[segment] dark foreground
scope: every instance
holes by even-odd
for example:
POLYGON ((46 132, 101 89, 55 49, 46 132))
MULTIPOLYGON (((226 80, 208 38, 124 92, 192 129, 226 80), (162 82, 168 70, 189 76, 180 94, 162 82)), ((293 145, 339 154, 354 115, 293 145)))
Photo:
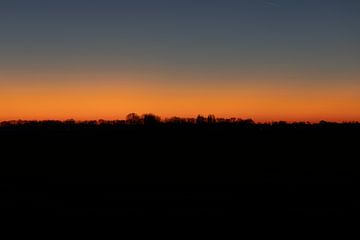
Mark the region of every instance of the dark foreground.
POLYGON ((360 204, 360 175, 359 168, 360 124, 334 124, 324 123, 315 125, 297 124, 256 125, 252 124, 163 124, 147 125, 111 124, 76 124, 42 123, 38 124, 8 125, 0 127, 1 173, 0 182, 0 210, 11 214, 94 215, 207 215, 249 216, 254 217, 262 216, 275 217, 291 215, 341 215, 350 216, 359 214, 360 204))

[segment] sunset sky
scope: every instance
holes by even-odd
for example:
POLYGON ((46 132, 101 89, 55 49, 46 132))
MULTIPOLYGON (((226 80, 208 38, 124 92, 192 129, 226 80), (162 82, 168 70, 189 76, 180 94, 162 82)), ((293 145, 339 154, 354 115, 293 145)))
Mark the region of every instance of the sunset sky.
POLYGON ((0 120, 23 119, 122 119, 130 112, 158 114, 164 118, 172 116, 195 117, 199 114, 214 114, 218 117, 231 117, 252 118, 256 121, 318 121, 322 119, 332 121, 360 121, 360 0, 0 0, 0 120))

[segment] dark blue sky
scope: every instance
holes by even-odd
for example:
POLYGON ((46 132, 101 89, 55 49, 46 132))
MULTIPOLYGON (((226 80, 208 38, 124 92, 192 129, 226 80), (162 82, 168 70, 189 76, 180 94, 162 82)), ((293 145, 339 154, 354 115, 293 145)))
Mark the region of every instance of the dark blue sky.
POLYGON ((186 71, 314 71, 322 72, 334 71, 356 71, 360 66, 360 1, 353 0, 180 0, 23 0, 1 0, 0 5, 0 58, 1 68, 40 69, 46 66, 47 70, 75 68, 80 69, 88 67, 109 68, 136 68, 179 69, 186 71))

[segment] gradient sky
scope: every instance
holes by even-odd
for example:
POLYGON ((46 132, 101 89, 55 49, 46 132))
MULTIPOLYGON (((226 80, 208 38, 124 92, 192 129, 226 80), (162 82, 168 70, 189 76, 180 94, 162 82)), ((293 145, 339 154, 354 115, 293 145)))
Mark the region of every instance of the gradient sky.
POLYGON ((213 113, 219 117, 250 117, 257 121, 285 120, 290 121, 317 121, 322 119, 334 121, 360 121, 360 1, 355 0, 102 0, 0 0, 0 120, 21 119, 112 119, 123 118, 129 112, 145 113, 150 112, 166 117, 172 116, 193 117, 197 115, 213 113))

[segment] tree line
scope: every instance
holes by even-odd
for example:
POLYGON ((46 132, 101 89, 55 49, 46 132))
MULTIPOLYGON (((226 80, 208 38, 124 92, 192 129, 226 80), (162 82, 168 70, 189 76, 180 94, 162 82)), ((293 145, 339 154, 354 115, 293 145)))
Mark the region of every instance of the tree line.
POLYGON ((136 113, 129 113, 124 120, 106 120, 102 119, 96 120, 91 120, 77 121, 73 119, 63 120, 65 121, 55 120, 18 120, 4 121, 0 122, 0 127, 19 125, 30 125, 34 126, 38 125, 41 126, 78 125, 90 125, 88 126, 97 125, 162 125, 166 124, 173 125, 218 125, 222 124, 237 125, 269 125, 273 126, 294 125, 300 126, 311 125, 324 125, 322 126, 331 125, 360 125, 360 123, 355 121, 351 122, 344 122, 340 123, 324 121, 324 120, 317 123, 305 122, 296 122, 276 121, 261 123, 257 123, 252 119, 245 119, 232 117, 230 118, 217 118, 214 114, 210 114, 207 116, 199 115, 193 118, 172 117, 163 119, 159 116, 152 113, 148 113, 140 115, 136 113))

